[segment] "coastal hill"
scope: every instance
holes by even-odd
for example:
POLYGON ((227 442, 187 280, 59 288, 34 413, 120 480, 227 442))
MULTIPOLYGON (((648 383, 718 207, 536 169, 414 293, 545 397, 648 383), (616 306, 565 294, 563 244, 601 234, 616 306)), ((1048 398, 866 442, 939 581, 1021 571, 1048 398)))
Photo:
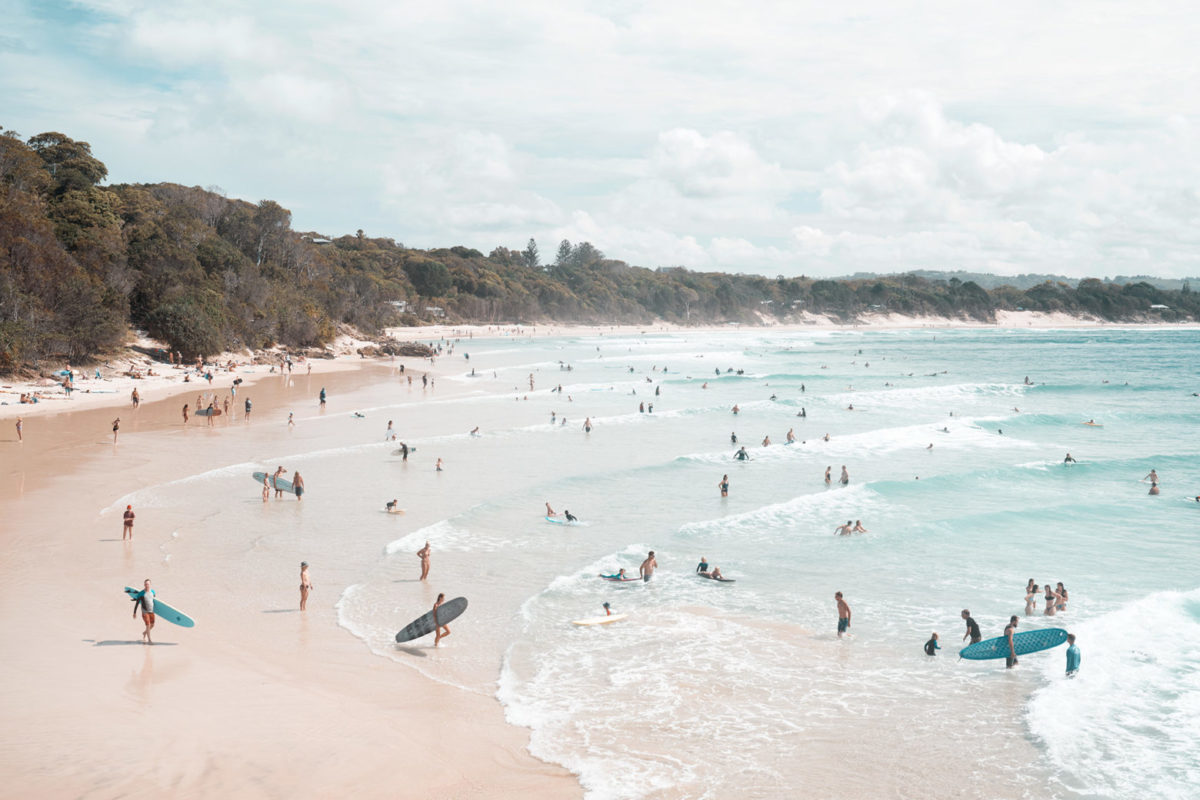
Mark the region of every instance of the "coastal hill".
POLYGON ((218 190, 164 183, 104 185, 108 170, 85 143, 53 131, 26 139, 0 128, 0 373, 49 358, 83 363, 121 344, 134 325, 189 358, 240 348, 317 347, 330 343, 343 323, 373 335, 385 327, 440 322, 511 323, 561 322, 646 323, 658 320, 687 324, 788 322, 818 315, 849 322, 867 314, 924 315, 991 322, 999 310, 1061 312, 1108 321, 1177 322, 1200 319, 1200 297, 1186 285, 1166 290, 1141 279, 1124 285, 1097 280, 1041 281, 1026 288, 1010 285, 983 286, 977 279, 923 277, 915 273, 836 280, 691 271, 683 267, 642 268, 608 257, 590 243, 562 242, 545 254, 532 238, 521 251, 498 246, 488 254, 462 246, 421 250, 359 231, 339 237, 292 230, 290 212, 270 199, 255 204, 226 197, 218 190))

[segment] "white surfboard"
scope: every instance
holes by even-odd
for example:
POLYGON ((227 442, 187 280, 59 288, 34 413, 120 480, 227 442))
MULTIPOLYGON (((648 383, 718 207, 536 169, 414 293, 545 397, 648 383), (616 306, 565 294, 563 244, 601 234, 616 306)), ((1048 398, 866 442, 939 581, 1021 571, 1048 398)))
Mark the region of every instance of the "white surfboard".
POLYGON ((572 624, 579 626, 603 625, 619 621, 626 619, 628 615, 624 614, 615 614, 606 616, 594 617, 572 621, 572 624))

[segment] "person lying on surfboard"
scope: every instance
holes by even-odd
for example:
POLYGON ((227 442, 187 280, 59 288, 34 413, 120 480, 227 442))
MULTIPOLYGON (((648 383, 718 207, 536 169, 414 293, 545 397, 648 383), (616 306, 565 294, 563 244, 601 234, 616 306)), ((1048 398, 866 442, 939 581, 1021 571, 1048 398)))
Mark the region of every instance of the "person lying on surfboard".
POLYGON ((567 522, 576 522, 577 518, 569 512, 569 510, 564 509, 564 516, 567 522))

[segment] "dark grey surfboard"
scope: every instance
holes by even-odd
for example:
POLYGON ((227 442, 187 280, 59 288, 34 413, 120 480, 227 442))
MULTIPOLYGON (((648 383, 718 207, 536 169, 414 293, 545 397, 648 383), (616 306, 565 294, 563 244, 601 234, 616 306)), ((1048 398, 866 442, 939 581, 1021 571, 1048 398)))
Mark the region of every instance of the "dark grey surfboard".
MULTIPOLYGON (((434 614, 432 610, 406 626, 396 634, 395 639, 397 643, 412 641, 435 631, 434 614)), ((469 601, 464 597, 458 597, 443 603, 438 610, 438 622, 444 625, 456 619, 466 610, 469 601)))

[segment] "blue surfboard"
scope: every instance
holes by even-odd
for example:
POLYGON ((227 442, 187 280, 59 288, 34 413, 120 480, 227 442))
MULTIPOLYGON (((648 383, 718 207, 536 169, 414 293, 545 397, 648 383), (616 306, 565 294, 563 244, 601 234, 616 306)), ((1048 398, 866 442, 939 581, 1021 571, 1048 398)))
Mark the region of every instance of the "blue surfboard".
MULTIPOLYGON (((1048 628, 1015 633, 1013 637, 1014 650, 1018 656, 1055 647, 1066 642, 1068 631, 1060 628, 1048 628)), ((1009 653, 1007 639, 1001 636, 976 643, 962 649, 959 654, 962 659, 983 660, 1006 658, 1009 653)))
MULTIPOLYGON (((183 627, 194 627, 195 623, 192 618, 162 601, 154 596, 154 613, 156 617, 183 627)), ((143 594, 143 590, 129 587, 125 587, 124 591, 135 601, 139 600, 143 594)))
POLYGON ((261 486, 264 479, 267 479, 272 488, 276 488, 286 493, 290 493, 294 494, 294 488, 291 482, 281 477, 276 479, 263 472, 254 472, 252 475, 253 479, 261 486))

